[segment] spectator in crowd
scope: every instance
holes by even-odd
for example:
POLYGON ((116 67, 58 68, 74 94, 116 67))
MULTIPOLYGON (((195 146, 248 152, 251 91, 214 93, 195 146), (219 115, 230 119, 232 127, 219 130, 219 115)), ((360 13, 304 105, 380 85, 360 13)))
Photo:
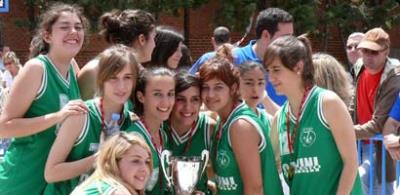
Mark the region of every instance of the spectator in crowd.
POLYGON ((3 55, 3 59, 4 65, 6 70, 3 75, 3 79, 5 86, 5 87, 10 89, 12 85, 15 78, 22 67, 22 66, 19 59, 15 53, 15 52, 10 51, 12 52, 8 52, 3 55))
POLYGON ((143 138, 137 135, 121 132, 108 139, 101 147, 96 162, 96 170, 88 179, 77 187, 72 193, 72 195, 81 195, 85 194, 96 195, 101 195, 105 194, 114 195, 145 195, 144 190, 146 183, 149 179, 152 171, 152 155, 149 147, 143 139, 143 138))
POLYGON ((346 44, 346 51, 348 62, 348 71, 354 80, 355 75, 354 74, 354 65, 359 58, 361 58, 361 52, 357 47, 360 42, 363 38, 364 37, 364 33, 359 32, 355 32, 351 34, 348 37, 346 44))
MULTIPOLYGON (((151 60, 152 52, 155 46, 154 40, 155 34, 155 18, 149 13, 142 10, 136 10, 129 9, 121 11, 116 10, 103 14, 99 20, 100 26, 100 33, 109 44, 122 44, 128 47, 130 47, 135 54, 139 63, 147 62, 151 60)), ((92 99, 95 94, 99 58, 97 57, 85 65, 79 73, 78 80, 82 98, 83 100, 92 99)))
POLYGON ((164 26, 160 26, 156 28, 155 47, 152 53, 150 62, 145 64, 146 68, 148 66, 166 67, 172 70, 176 70, 178 68, 179 62, 182 56, 182 52, 181 49, 183 45, 184 37, 179 33, 175 30, 170 27, 164 26))
POLYGON ((215 51, 223 44, 232 42, 231 41, 230 35, 230 31, 227 27, 223 26, 218 26, 220 27, 215 28, 213 34, 213 35, 211 38, 211 42, 214 49, 214 51, 211 51, 204 54, 193 64, 189 71, 191 74, 195 74, 199 69, 202 64, 209 59, 215 56, 215 51))
POLYGON ((35 35, 32 39, 30 43, 29 50, 28 60, 29 59, 31 59, 35 57, 40 54, 42 54, 44 53, 44 49, 41 42, 42 40, 39 35, 35 35))
POLYGON ((5 69, 3 61, 3 56, 5 53, 10 51, 10 48, 7 46, 0 45, 0 71, 2 71, 2 73, 5 69))
MULTIPOLYGON (((247 61, 254 61, 258 63, 262 64, 265 52, 269 44, 274 40, 281 36, 286 35, 293 35, 293 17, 287 12, 279 8, 269 8, 260 12, 257 18, 256 23, 255 29, 256 33, 256 40, 252 40, 247 46, 239 48, 234 49, 233 54, 235 59, 234 64, 239 65, 247 61)), ((268 80, 267 78, 266 90, 268 95, 276 104, 281 105, 286 101, 286 96, 277 95, 274 88, 268 80)))
MULTIPOLYGON (((361 51, 362 57, 354 66, 355 74, 355 96, 351 106, 353 114, 355 132, 358 139, 366 139, 374 136, 379 133, 382 133, 385 121, 387 120, 389 112, 400 90, 400 63, 397 59, 389 58, 390 46, 390 39, 388 34, 381 28, 373 28, 367 32, 357 48, 361 51)), ((395 188, 396 164, 389 154, 387 154, 386 165, 386 194, 393 194, 395 188)), ((370 165, 369 159, 365 158, 359 169, 364 185, 368 186, 368 176, 370 165)), ((376 167, 381 167, 381 154, 382 144, 378 142, 376 145, 376 167)), ((381 169, 376 169, 377 173, 375 178, 374 189, 380 189, 381 181, 381 169)), ((364 142, 362 147, 363 151, 367 151, 367 143, 364 142)))
POLYGON ((41 22, 38 28, 47 55, 40 55, 28 61, 20 71, 12 87, 3 112, 0 117, 0 138, 13 138, 3 161, 0 165, 0 194, 41 194, 47 184, 44 178, 44 167, 51 146, 56 137, 58 124, 63 122, 69 115, 79 115, 87 112, 87 108, 81 100, 76 75, 79 68, 71 62, 81 49, 85 39, 85 30, 88 26, 87 19, 83 16, 81 8, 71 5, 60 3, 56 3, 41 15, 41 22))
POLYGON ((317 53, 313 54, 312 58, 315 70, 314 75, 315 84, 320 87, 330 90, 336 93, 343 101, 346 104, 347 108, 350 104, 351 99, 353 94, 352 79, 347 75, 345 70, 341 63, 332 56, 328 54, 324 53, 317 53))
POLYGON ((389 116, 386 122, 385 123, 383 130, 384 139, 384 143, 389 153, 394 160, 400 160, 400 137, 398 133, 398 129, 400 128, 400 94, 399 94, 389 114, 389 116))

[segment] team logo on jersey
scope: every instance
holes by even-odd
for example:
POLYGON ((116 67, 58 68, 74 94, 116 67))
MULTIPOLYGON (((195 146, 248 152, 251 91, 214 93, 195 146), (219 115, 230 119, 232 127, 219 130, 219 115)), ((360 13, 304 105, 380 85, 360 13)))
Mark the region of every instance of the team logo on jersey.
POLYGON ((319 172, 322 166, 321 165, 319 162, 319 161, 318 157, 314 156, 315 157, 308 157, 298 158, 296 162, 288 162, 291 164, 285 163, 282 164, 282 169, 285 177, 288 178, 290 174, 312 173, 314 173, 319 172), (291 172, 291 167, 294 167, 294 173, 291 172))
POLYGON ((230 164, 230 160, 229 156, 225 150, 219 150, 217 153, 217 157, 216 159, 218 164, 223 168, 225 168, 230 164))
POLYGON ((301 132, 300 139, 301 142, 304 147, 308 147, 312 145, 315 142, 316 138, 316 134, 313 128, 311 127, 307 127, 309 128, 303 128, 303 131, 301 132))

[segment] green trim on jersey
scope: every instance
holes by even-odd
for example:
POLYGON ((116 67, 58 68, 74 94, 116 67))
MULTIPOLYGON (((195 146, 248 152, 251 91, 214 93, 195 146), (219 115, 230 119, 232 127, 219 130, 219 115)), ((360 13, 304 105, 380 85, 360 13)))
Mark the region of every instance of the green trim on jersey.
MULTIPOLYGON (((270 127, 269 120, 267 125, 259 119, 252 109, 248 107, 245 103, 242 103, 233 110, 220 130, 222 134, 221 138, 216 145, 216 152, 213 152, 211 157, 215 171, 218 194, 222 195, 241 194, 245 193, 242 179, 240 175, 239 167, 235 158, 235 156, 231 146, 229 132, 233 123, 239 119, 245 120, 254 126, 260 136, 261 141, 258 148, 259 148, 263 187, 264 194, 280 195, 283 194, 282 188, 276 167, 270 139, 267 133, 270 127)), ((214 133, 215 136, 218 133, 214 133)))
MULTIPOLYGON (((293 154, 290 154, 287 141, 286 116, 290 108, 286 102, 278 113, 278 118, 277 127, 279 134, 279 138, 283 175, 290 188, 291 194, 336 194, 340 178, 341 172, 343 168, 343 162, 330 129, 323 115, 322 99, 327 90, 315 86, 310 92, 304 103, 303 113, 300 116, 293 154), (290 182, 288 178, 290 164, 296 167, 293 178, 290 182)), ((357 173, 357 175, 352 193, 354 195, 362 194, 360 179, 357 173)), ((295 121, 294 115, 290 112, 290 130, 292 135, 295 121)))
MULTIPOLYGON (((146 129, 143 123, 139 120, 132 122, 130 126, 128 127, 126 131, 134 133, 139 136, 143 138, 149 146, 151 150, 152 154, 153 166, 153 170, 149 180, 146 185, 145 190, 146 195, 156 195, 163 194, 167 191, 166 182, 165 178, 162 172, 162 168, 158 166, 160 166, 160 162, 159 155, 157 150, 154 146, 152 142, 151 136, 146 129), (160 181, 160 178, 162 178, 162 181, 160 181)), ((165 148, 168 142, 168 136, 164 131, 163 123, 160 128, 161 135, 163 140, 163 148, 165 148)))
MULTIPOLYGON (((7 152, 3 162, 0 165, 0 194, 26 195, 26 193, 37 195, 42 193, 47 184, 44 178, 44 169, 48 154, 56 136, 56 125, 36 134, 19 138, 14 138, 7 152)), ((41 85, 36 97, 25 114, 23 118, 32 118, 59 111, 70 100, 81 98, 75 72, 70 64, 68 74, 68 82, 61 76, 55 67, 46 56, 40 55, 36 59, 40 60, 43 66, 43 73, 41 85)))
MULTIPOLYGON (((188 130, 188 131, 185 135, 181 136, 174 130, 165 123, 165 132, 169 135, 170 141, 165 148, 172 152, 172 156, 196 156, 201 157, 202 150, 209 150, 210 146, 210 127, 211 129, 210 119, 204 112, 200 112, 194 128, 194 131, 191 143, 191 147, 185 152, 186 145, 189 139, 192 129, 188 130)), ((198 183, 195 189, 204 192, 208 192, 207 184, 208 176, 205 170, 201 179, 198 183)))
POLYGON ((104 181, 100 180, 97 180, 92 182, 88 185, 81 191, 75 190, 77 191, 73 191, 72 195, 110 195, 117 190, 117 188, 104 181))
MULTIPOLYGON (((79 160, 90 156, 97 152, 98 150, 100 139, 102 124, 101 113, 99 108, 96 103, 95 99, 92 99, 85 102, 88 108, 88 113, 85 118, 85 122, 80 134, 76 141, 67 158, 66 162, 71 162, 79 160)), ((74 178, 64 181, 53 183, 48 184, 43 194, 46 195, 69 195, 75 187, 89 177, 92 171, 90 171, 74 178)), ((130 125, 130 120, 125 120, 129 117, 128 112, 123 112, 123 119, 119 130, 124 130, 130 125)))

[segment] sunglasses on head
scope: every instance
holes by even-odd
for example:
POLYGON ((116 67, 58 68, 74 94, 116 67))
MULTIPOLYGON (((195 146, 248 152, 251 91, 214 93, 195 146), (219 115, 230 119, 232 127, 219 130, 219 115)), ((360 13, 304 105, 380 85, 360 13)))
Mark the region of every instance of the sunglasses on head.
POLYGON ((364 54, 376 56, 376 55, 380 54, 380 52, 384 51, 387 49, 379 50, 377 51, 363 48, 362 50, 361 48, 361 52, 364 54))

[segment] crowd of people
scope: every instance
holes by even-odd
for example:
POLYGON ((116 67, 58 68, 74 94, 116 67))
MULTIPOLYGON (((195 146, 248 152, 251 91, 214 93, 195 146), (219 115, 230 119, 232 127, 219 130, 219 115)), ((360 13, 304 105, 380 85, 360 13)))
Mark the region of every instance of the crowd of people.
POLYGON ((4 47, 2 57, 4 68, 1 85, 0 150, 4 149, 0 163, 0 194, 115 194, 175 194, 174 190, 163 175, 161 155, 164 150, 170 150, 173 156, 200 157, 205 149, 209 152, 210 164, 196 185, 195 194, 347 194, 360 195, 372 190, 378 194, 382 185, 386 185, 386 194, 396 194, 395 162, 400 159, 400 137, 397 130, 400 126, 400 61, 389 57, 390 37, 382 28, 372 28, 365 33, 357 32, 350 34, 345 47, 349 64, 343 65, 328 53, 314 53, 307 35, 293 36, 293 16, 281 8, 269 8, 260 12, 255 23, 256 38, 243 47, 231 43, 229 28, 217 27, 211 40, 215 50, 206 53, 193 63, 181 33, 169 26, 157 26, 153 15, 143 10, 131 9, 111 11, 103 14, 99 21, 100 33, 110 46, 81 68, 74 59, 84 44, 88 23, 80 6, 58 3, 51 6, 41 16, 41 22, 30 46, 30 58, 22 67, 15 53, 4 47), (380 168, 373 186, 368 186, 370 159, 364 155, 360 167, 358 163, 358 152, 365 152, 370 142, 361 141, 361 151, 357 151, 356 139, 367 139, 377 134, 384 134, 384 144, 378 142, 375 159, 379 168, 382 161, 380 153, 382 147, 386 147, 386 183, 382 184, 380 168))

